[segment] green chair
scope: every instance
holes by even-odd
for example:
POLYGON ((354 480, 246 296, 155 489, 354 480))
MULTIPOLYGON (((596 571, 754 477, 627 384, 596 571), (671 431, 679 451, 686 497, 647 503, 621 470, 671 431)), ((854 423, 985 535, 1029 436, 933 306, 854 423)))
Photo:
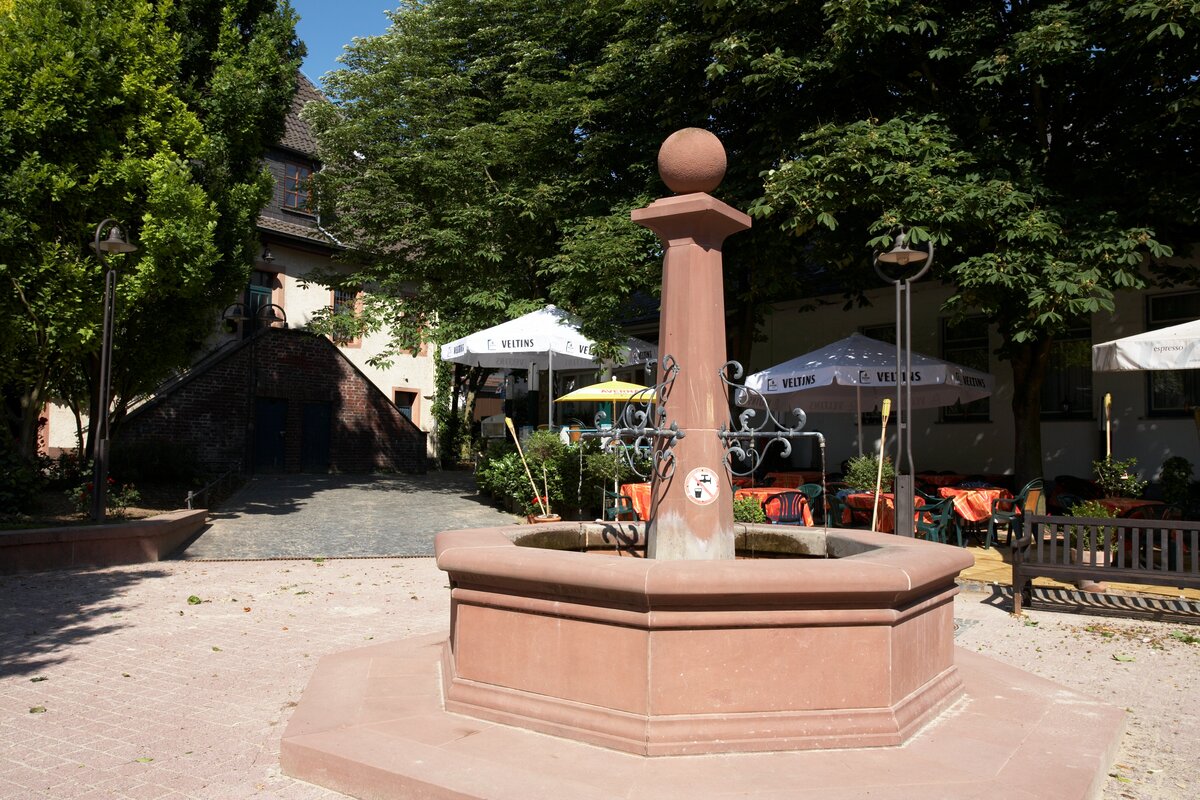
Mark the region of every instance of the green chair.
POLYGON ((640 519, 635 508, 631 497, 606 490, 602 490, 602 509, 603 519, 609 521, 616 521, 625 515, 633 515, 635 520, 640 519))
POLYGON ((936 503, 924 505, 918 509, 919 513, 915 522, 915 536, 930 541, 949 544, 949 529, 953 526, 957 535, 958 545, 963 546, 961 530, 954 517, 954 508, 952 499, 943 499, 936 503))
POLYGON ((993 501, 991 515, 989 519, 985 549, 990 549, 997 524, 1005 525, 1008 532, 1005 544, 1011 543, 1015 532, 1020 530, 1026 513, 1040 515, 1045 513, 1045 497, 1043 489, 1043 479, 1038 478, 1029 482, 1015 498, 998 498, 993 501))
POLYGON ((797 490, 805 496, 808 505, 815 517, 822 514, 822 505, 820 501, 824 491, 821 485, 813 483, 806 483, 799 486, 797 490))

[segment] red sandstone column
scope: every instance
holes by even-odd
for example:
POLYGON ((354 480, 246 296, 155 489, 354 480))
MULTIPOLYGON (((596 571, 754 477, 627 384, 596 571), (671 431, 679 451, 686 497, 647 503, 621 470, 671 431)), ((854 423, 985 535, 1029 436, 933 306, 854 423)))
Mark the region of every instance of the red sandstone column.
POLYGON ((675 471, 667 481, 654 477, 648 536, 648 557, 669 560, 734 559, 734 540, 732 506, 733 490, 724 461, 724 445, 717 435, 718 428, 729 420, 727 393, 718 373, 726 361, 721 245, 727 236, 749 228, 751 218, 706 193, 718 186, 725 172, 725 152, 717 137, 701 128, 680 129, 663 142, 658 158, 660 174, 668 187, 679 194, 633 211, 631 220, 656 232, 665 247, 659 352, 675 357, 680 373, 660 400, 666 412, 666 424, 676 423, 687 435, 674 444, 675 471))

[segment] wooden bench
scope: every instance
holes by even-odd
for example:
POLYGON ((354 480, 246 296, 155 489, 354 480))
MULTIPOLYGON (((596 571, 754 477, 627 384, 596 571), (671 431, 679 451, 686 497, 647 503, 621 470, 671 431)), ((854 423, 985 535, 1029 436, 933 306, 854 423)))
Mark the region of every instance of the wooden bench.
POLYGON ((1200 589, 1200 521, 1070 517, 1025 515, 1022 535, 1011 543, 1014 593, 1013 613, 1020 613, 1022 605, 1032 606, 1032 578, 1041 576, 1067 582, 1086 581, 1103 581, 1200 589))

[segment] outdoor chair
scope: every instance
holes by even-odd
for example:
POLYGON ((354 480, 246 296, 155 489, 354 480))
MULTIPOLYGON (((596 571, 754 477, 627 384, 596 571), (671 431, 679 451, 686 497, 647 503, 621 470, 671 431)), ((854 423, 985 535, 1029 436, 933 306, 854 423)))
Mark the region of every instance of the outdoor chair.
POLYGON ((990 549, 997 524, 1004 524, 1007 529, 1006 544, 1012 541, 1015 532, 1019 531, 1023 523, 1025 513, 1041 514, 1045 513, 1045 498, 1043 490, 1043 479, 1038 478, 1029 482, 1015 498, 998 498, 993 501, 985 545, 985 549, 990 549))
POLYGON ((626 495, 602 489, 602 511, 603 519, 607 521, 616 521, 627 515, 632 515, 635 520, 640 519, 634 506, 632 498, 626 495))
POLYGON ((954 516, 954 508, 952 499, 942 499, 935 503, 922 506, 919 510, 919 514, 915 522, 915 536, 930 541, 949 544, 949 533, 952 525, 957 536, 958 546, 963 547, 962 532, 954 516))
POLYGON ((764 500, 762 504, 763 511, 769 524, 786 524, 793 525, 804 524, 803 511, 807 501, 804 494, 798 491, 786 491, 771 495, 764 500))
POLYGON ((820 501, 824 491, 821 485, 813 483, 806 483, 799 486, 797 490, 804 495, 810 508, 814 514, 823 513, 820 501))

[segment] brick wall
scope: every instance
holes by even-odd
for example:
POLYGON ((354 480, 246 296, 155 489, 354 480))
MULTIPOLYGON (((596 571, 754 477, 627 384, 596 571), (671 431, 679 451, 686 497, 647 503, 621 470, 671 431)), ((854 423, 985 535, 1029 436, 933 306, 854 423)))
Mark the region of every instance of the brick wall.
POLYGON ((116 435, 123 442, 159 440, 190 446, 203 468, 216 473, 232 467, 254 471, 256 397, 286 400, 282 469, 289 472, 301 472, 302 424, 305 403, 327 403, 330 409, 329 470, 346 473, 388 470, 423 472, 426 466, 426 434, 403 415, 388 398, 326 339, 300 330, 265 329, 199 369, 134 412, 122 424, 116 435))

